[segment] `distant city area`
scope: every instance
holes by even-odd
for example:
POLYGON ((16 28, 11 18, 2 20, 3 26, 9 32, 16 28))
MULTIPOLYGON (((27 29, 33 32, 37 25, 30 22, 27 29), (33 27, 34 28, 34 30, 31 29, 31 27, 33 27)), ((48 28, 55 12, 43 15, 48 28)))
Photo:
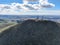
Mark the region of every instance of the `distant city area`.
POLYGON ((15 22, 23 21, 29 19, 33 19, 46 20, 56 21, 60 22, 60 16, 54 15, 0 15, 0 21, 5 21, 3 20, 7 21, 5 20, 15 22))

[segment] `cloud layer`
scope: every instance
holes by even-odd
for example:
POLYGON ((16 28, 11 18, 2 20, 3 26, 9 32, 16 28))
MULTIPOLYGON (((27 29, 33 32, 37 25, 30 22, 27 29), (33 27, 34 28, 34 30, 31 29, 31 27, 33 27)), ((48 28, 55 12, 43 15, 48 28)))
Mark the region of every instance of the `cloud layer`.
MULTIPOLYGON (((36 9, 38 10, 42 8, 50 8, 55 6, 54 4, 48 2, 48 0, 41 0, 39 1, 39 4, 34 4, 32 5, 32 4, 28 4, 28 3, 26 3, 26 0, 24 4, 24 1, 23 1, 23 4, 20 4, 20 3, 12 3, 9 5, 9 4, 0 4, 0 11, 3 11, 3 10, 17 10, 18 11, 22 9, 22 10, 25 10, 26 11, 26 10, 36 10, 36 9), (26 3, 26 4, 25 3, 26 3)), ((31 0, 30 0, 31 1, 31 0)), ((27 1, 28 2, 28 1, 27 1)), ((33 2, 34 2, 34 1, 33 2)))
MULTIPOLYGON (((0 14, 17 14, 15 15, 23 14, 28 14, 28 11, 31 12, 32 9, 32 12, 38 10, 41 10, 43 8, 50 8, 56 6, 54 4, 47 2, 49 1, 44 1, 40 0, 40 3, 38 4, 32 4, 34 5, 30 4, 26 4, 22 3, 24 4, 17 3, 5 4, 0 4, 0 14), (27 13, 26 13, 26 12, 27 12, 27 13)), ((33 14, 34 13, 32 13, 32 14, 33 14)))

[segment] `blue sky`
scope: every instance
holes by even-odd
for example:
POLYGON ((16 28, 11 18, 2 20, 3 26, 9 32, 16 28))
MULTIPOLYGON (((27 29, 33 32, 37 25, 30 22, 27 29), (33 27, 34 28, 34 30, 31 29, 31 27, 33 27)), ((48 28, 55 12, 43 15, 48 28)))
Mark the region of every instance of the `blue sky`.
MULTIPOLYGON (((18 3, 22 3, 24 1, 22 0, 0 0, 0 4, 9 4, 14 2, 18 3)), ((55 10, 60 10, 60 0, 49 0, 49 2, 51 2, 55 4, 56 6, 54 8, 50 8, 50 9, 55 10)))
POLYGON ((56 9, 60 10, 60 0, 49 0, 49 2, 51 2, 55 4, 56 6, 52 9, 54 9, 58 10, 56 9))
MULTIPOLYGON (((0 14, 9 14, 13 15, 11 14, 16 15, 14 14, 19 15, 29 15, 27 14, 36 15, 34 14, 38 15, 36 14, 43 15, 56 15, 54 14, 59 15, 60 15, 60 0, 48 0, 48 2, 55 4, 55 7, 49 8, 43 8, 45 9, 41 8, 41 9, 37 11, 38 10, 32 10, 34 11, 29 10, 29 12, 26 8, 25 9, 23 5, 22 8, 23 9, 25 10, 20 10, 22 9, 18 6, 22 6, 20 4, 24 3, 23 2, 23 0, 0 0, 0 14), (7 4, 7 5, 6 6, 6 4, 7 4)), ((34 6, 33 7, 34 9, 34 6)), ((39 6, 39 8, 40 8, 40 7, 39 6)))

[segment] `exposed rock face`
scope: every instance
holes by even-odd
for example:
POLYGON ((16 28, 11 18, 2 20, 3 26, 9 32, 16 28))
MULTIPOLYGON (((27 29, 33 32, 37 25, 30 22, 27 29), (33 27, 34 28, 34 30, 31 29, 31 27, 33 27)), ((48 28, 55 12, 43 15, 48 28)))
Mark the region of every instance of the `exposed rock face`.
POLYGON ((42 21, 38 20, 40 21, 30 20, 26 20, 28 21, 25 21, 21 24, 19 24, 16 26, 12 28, 7 30, 1 34, 2 36, 0 36, 0 45, 60 45, 60 24, 55 22, 49 21, 42 21), (3 34, 4 35, 2 35, 2 34, 3 34))

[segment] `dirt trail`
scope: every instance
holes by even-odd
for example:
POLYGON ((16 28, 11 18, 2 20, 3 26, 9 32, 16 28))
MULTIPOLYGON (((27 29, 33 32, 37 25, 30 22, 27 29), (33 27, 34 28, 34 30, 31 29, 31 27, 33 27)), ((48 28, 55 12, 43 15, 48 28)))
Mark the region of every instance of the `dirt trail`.
POLYGON ((42 20, 44 21, 40 20, 42 21, 38 20, 39 21, 31 20, 26 20, 28 21, 23 21, 22 23, 15 26, 7 30, 0 35, 0 45, 60 45, 60 23, 52 22, 53 21, 48 21, 42 20))

